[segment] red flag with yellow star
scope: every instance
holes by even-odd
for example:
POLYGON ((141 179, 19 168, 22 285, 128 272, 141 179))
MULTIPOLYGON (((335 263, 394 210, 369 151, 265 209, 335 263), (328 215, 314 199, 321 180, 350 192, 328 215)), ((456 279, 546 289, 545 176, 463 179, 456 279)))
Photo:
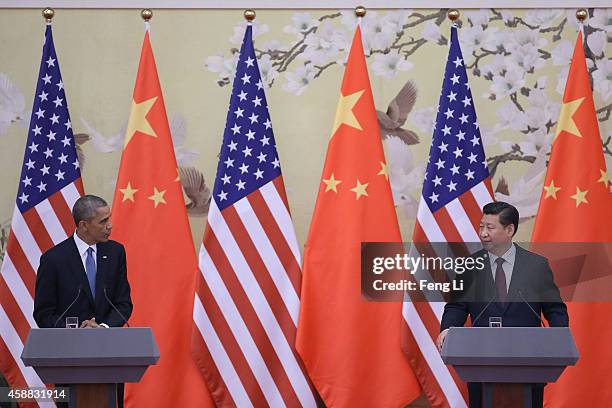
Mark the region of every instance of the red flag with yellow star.
POLYGON ((132 290, 131 294, 134 307, 130 322, 132 326, 151 327, 161 355, 158 365, 149 367, 139 384, 126 384, 126 407, 200 407, 213 406, 205 384, 191 356, 190 347, 193 299, 198 264, 188 220, 164 103, 148 32, 147 30, 144 40, 112 210, 113 225, 112 238, 124 244, 127 255, 128 277, 132 290))
MULTIPOLYGON (((577 40, 563 99, 563 103, 550 157, 549 165, 532 236, 533 242, 612 242, 612 199, 588 72, 580 33, 577 40)), ((609 375, 609 366, 612 359, 612 349, 606 341, 612 337, 612 327, 610 320, 612 313, 612 304, 601 302, 568 302, 568 309, 571 330, 577 345, 580 355, 577 365, 566 369, 557 382, 546 387, 545 398, 547 407, 608 406, 612 398, 612 380, 609 375)))
POLYGON ((363 49, 359 26, 354 37, 345 72, 315 208, 305 249, 302 286, 302 295, 296 345, 312 380, 328 407, 398 407, 406 405, 419 395, 420 387, 400 346, 401 302, 372 302, 361 299, 361 242, 402 242, 389 183, 387 169, 363 49))

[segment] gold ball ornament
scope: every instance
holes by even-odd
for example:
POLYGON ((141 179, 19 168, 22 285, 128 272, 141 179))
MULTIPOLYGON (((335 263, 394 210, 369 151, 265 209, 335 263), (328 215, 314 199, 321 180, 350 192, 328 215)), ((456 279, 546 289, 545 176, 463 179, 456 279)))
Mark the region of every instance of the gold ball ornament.
POLYGON ((454 22, 458 20, 460 16, 460 14, 459 10, 455 9, 449 9, 447 13, 448 19, 454 22))
POLYGON ((153 17, 153 13, 151 9, 144 9, 141 11, 141 15, 142 19, 146 22, 149 22, 152 18, 153 17))
POLYGON ((42 12, 42 14, 46 21, 50 23, 53 18, 55 13, 54 10, 54 9, 46 7, 42 12))
POLYGON ((586 9, 582 8, 576 11, 576 17, 579 22, 582 23, 588 18, 588 12, 586 9))
POLYGON ((365 16, 367 11, 366 12, 366 8, 363 6, 357 6, 355 9, 355 15, 360 18, 365 16))
POLYGON ((246 21, 251 22, 256 18, 256 14, 255 10, 251 9, 248 9, 244 11, 244 17, 246 21))

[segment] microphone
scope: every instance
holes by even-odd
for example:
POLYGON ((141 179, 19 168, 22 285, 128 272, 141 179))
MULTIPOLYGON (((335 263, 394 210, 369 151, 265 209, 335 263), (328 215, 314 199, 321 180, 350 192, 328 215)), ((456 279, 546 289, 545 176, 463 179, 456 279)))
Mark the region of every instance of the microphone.
POLYGON ((105 297, 108 302, 112 307, 119 315, 123 320, 127 327, 131 327, 130 326, 127 320, 124 316, 113 303, 108 297, 106 287, 105 288, 104 286, 103 291, 105 297))
POLYGON ((476 327, 476 323, 480 318, 483 314, 494 301, 497 297, 497 293, 495 293, 495 295, 493 297, 480 312, 472 322, 472 327, 476 327))
POLYGON ((56 328, 58 323, 65 315, 68 311, 76 302, 80 295, 82 288, 79 284, 77 296, 74 299, 70 304, 64 311, 56 320, 53 326, 55 328, 56 328))
POLYGON ((544 321, 541 317, 532 307, 526 300, 522 293, 522 292, 519 288, 518 292, 517 292, 522 300, 529 308, 533 313, 540 321, 542 324, 542 326, 546 327, 546 325, 544 321))

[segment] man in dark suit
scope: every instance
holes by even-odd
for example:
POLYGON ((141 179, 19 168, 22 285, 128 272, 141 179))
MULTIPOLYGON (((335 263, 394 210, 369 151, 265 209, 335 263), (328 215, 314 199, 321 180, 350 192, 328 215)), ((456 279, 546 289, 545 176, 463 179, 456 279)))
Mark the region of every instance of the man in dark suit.
POLYGON ((109 239, 112 227, 110 216, 110 209, 103 199, 95 196, 85 195, 77 200, 72 211, 77 228, 73 235, 49 250, 42 255, 37 273, 33 316, 39 327, 64 327, 66 321, 59 318, 64 313, 69 317, 78 317, 82 327, 96 327, 123 326, 130 317, 132 309, 129 284, 127 278, 125 249, 122 245, 109 239))
MULTIPOLYGON (((73 206, 72 213, 77 228, 74 234, 46 252, 41 257, 36 280, 33 317, 40 328, 65 327, 64 316, 77 317, 81 328, 120 327, 127 323, 132 311, 132 305, 126 267, 126 255, 123 245, 109 239, 112 228, 109 205, 102 198, 90 195, 85 195, 77 200, 73 206)), ((117 398, 119 407, 123 407, 123 383, 117 386, 117 398)))
MULTIPOLYGON (((502 202, 495 202, 484 205, 479 234, 484 249, 471 256, 484 258, 484 269, 467 271, 460 277, 464 282, 466 291, 461 299, 454 299, 446 304, 441 322, 441 332, 438 338, 438 348, 441 349, 449 327, 463 326, 469 314, 473 326, 480 327, 489 326, 489 317, 501 317, 503 327, 536 327, 541 325, 541 313, 547 319, 549 326, 562 327, 568 326, 569 322, 566 306, 562 301, 547 259, 524 249, 513 243, 512 239, 518 228, 519 214, 515 206, 502 202)), ((478 383, 468 383, 468 387, 470 407, 481 407, 482 384, 478 383)), ((544 384, 534 384, 532 391, 532 407, 542 407, 544 384)))

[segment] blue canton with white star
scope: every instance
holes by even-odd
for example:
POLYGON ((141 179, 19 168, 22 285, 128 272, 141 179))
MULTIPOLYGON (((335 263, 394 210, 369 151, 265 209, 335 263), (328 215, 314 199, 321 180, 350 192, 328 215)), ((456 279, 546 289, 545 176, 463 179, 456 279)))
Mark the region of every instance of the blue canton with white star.
POLYGON ((53 42, 51 25, 47 25, 40 69, 37 83, 24 158, 16 203, 22 213, 38 204, 59 190, 81 177, 66 99, 57 58, 53 42))
POLYGON ((422 195, 432 212, 436 211, 443 207, 489 177, 489 174, 474 106, 460 47, 457 36, 457 29, 454 25, 451 29, 451 37, 448 57, 438 109, 422 195))
POLYGON ((231 205, 281 175, 280 166, 262 82, 252 42, 252 28, 249 24, 246 30, 235 75, 230 103, 213 193, 213 197, 220 211, 231 205))

